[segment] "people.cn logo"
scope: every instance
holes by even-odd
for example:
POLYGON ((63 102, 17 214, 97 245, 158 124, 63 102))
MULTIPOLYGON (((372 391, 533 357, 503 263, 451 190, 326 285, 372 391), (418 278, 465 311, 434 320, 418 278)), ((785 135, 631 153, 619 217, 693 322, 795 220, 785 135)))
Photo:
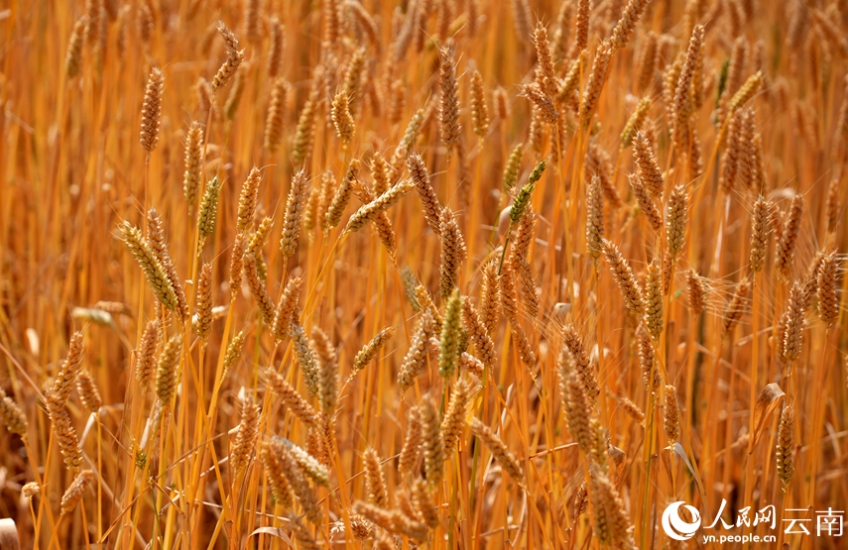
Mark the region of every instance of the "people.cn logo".
POLYGON ((662 526, 664 531, 670 538, 680 541, 684 541, 692 538, 700 526, 701 522, 701 518, 697 509, 691 505, 687 505, 682 501, 678 501, 670 504, 663 513, 662 518, 662 526), (694 519, 690 523, 680 517, 679 511, 682 505, 694 519))

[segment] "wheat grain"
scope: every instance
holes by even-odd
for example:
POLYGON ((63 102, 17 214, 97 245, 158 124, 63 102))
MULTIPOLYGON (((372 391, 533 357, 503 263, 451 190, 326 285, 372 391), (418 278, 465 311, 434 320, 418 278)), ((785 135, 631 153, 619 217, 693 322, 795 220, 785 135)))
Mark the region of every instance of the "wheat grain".
POLYGON ((202 241, 213 235, 217 220, 219 197, 221 186, 217 175, 207 183, 198 213, 197 219, 198 235, 202 241))
POLYGON ((26 438, 28 427, 27 419, 24 413, 14 400, 11 398, 0 388, 0 419, 6 427, 9 432, 18 435, 22 438, 26 438))
POLYGON ((673 112, 675 113, 674 124, 674 145, 681 148, 686 139, 686 130, 688 119, 694 109, 692 102, 692 93, 695 71, 704 38, 704 25, 698 25, 694 29, 690 38, 686 56, 676 88, 674 96, 673 112))
POLYGON ((590 4, 589 0, 577 0, 577 15, 575 25, 575 37, 574 50, 581 51, 586 48, 588 44, 589 26, 590 4))
POLYGON ((271 444, 271 448, 276 457, 281 471, 289 483, 292 490, 304 513, 309 521, 315 524, 320 524, 322 517, 322 512, 316 496, 313 490, 310 486, 301 468, 289 450, 279 440, 273 440, 271 444))
POLYGON ((483 321, 474 306, 469 297, 465 297, 462 302, 462 322, 470 340, 473 344, 477 353, 485 364, 493 366, 496 360, 495 346, 483 321))
POLYGON ((94 483, 96 476, 91 470, 85 470, 78 473, 74 480, 66 490, 61 499, 60 507, 62 515, 71 513, 80 502, 89 487, 94 483))
POLYGON ((364 369, 377 355, 387 342, 393 338, 395 331, 394 327, 387 327, 374 336, 355 356, 353 366, 353 371, 358 371, 364 369))
POLYGON ((680 441, 680 428, 679 409, 676 392, 676 388, 672 385, 665 385, 664 429, 670 443, 675 443, 680 441))
POLYGON ((345 3, 356 20, 359 29, 367 36, 369 44, 375 49, 378 55, 381 51, 381 46, 378 26, 375 20, 360 2, 351 0, 345 3))
POLYGON ((600 392, 598 385, 596 370, 592 364, 582 338, 576 329, 572 324, 566 324, 562 329, 563 345, 558 360, 559 368, 562 368, 568 361, 573 360, 574 364, 573 367, 578 375, 583 386, 583 390, 590 400, 594 401, 600 392))
POLYGON ((629 177, 631 188, 636 199, 640 209, 651 228, 656 232, 660 232, 663 224, 663 220, 661 212, 651 198, 648 191, 639 176, 632 174, 629 177))
POLYGON ((471 85, 471 105, 473 125, 475 134, 480 138, 484 138, 486 134, 491 121, 485 97, 482 76, 479 71, 475 71, 472 76, 471 85))
POLYGON ((590 399, 586 392, 586 386, 581 376, 575 357, 567 346, 563 346, 559 355, 557 369, 559 380, 560 393, 565 413, 566 424, 573 440, 577 442, 579 448, 588 457, 594 456, 594 425, 596 421, 592 416, 592 407, 590 399))
MULTIPOLYGON (((243 49, 241 50, 230 50, 227 58, 215 74, 211 82, 212 91, 216 93, 228 83, 231 78, 237 71, 239 67, 245 59, 245 53, 243 49)), ((223 27, 223 22, 219 24, 223 27)))
POLYGON ((440 525, 439 514, 438 508, 431 499, 426 482, 420 478, 413 483, 413 501, 423 521, 430 529, 434 529, 440 525))
POLYGON ((778 476, 785 488, 790 482, 794 469, 793 428, 794 430, 794 410, 790 404, 785 404, 782 409, 780 417, 777 437, 776 454, 776 469, 778 476))
POLYGON ((719 184, 725 193, 728 194, 732 192, 738 174, 742 152, 743 144, 742 136, 744 123, 744 115, 741 111, 731 115, 728 132, 727 145, 727 151, 722 166, 719 184))
POLYGON ((620 136, 622 150, 623 149, 629 148, 633 141, 634 137, 640 130, 647 116, 652 103, 649 96, 641 99, 635 110, 628 120, 620 136))
POLYGON ((163 406, 168 407, 171 405, 176 393, 176 388, 178 381, 180 356, 182 352, 182 339, 181 335, 176 335, 170 339, 165 343, 157 361, 156 380, 156 394, 163 406))
POLYGON ((151 69, 144 95, 144 102, 142 108, 142 118, 140 136, 140 142, 145 151, 149 154, 153 152, 159 139, 158 135, 160 126, 162 110, 162 97, 164 90, 164 77, 161 71, 157 66, 151 69))
POLYGON ((329 480, 330 474, 328 469, 314 456, 304 449, 298 446, 286 439, 282 438, 281 441, 285 448, 289 451, 303 471, 315 484, 325 487, 329 487, 329 480))
POLYGON ((163 223, 157 211, 152 207, 148 212, 148 241, 157 258, 160 262, 173 289, 175 294, 177 305, 177 311, 183 319, 187 318, 189 314, 189 308, 188 301, 176 270, 168 250, 165 235, 163 223))
POLYGON ((266 73, 270 79, 275 79, 279 74, 283 55, 284 39, 284 28, 275 14, 269 21, 270 37, 269 44, 269 48, 266 73))
POLYGON ((444 476, 444 463, 446 459, 445 447, 437 411, 431 398, 425 398, 420 407, 421 439, 421 451, 424 461, 424 468, 427 482, 432 485, 440 483, 444 476))
POLYGON ((441 226, 441 215, 442 209, 435 191, 431 185, 426 166, 420 155, 416 154, 411 154, 407 161, 409 171, 422 204, 424 217, 432 231, 440 236, 441 226))
POLYGON ((556 30, 554 36, 554 61, 557 63, 563 59, 567 52, 567 47, 570 36, 569 26, 572 18, 573 6, 571 2, 562 2, 558 11, 556 19, 556 30))
POLYGON ((634 144, 633 154, 638 170, 639 177, 649 192, 656 197, 662 195, 665 187, 664 179, 658 165, 652 148, 644 132, 637 132, 634 144))
POLYGON ((657 69, 658 57, 658 38, 655 32, 649 32, 645 38, 639 58, 639 70, 637 80, 637 89, 640 94, 645 93, 652 84, 657 69))
POLYGON ((98 413, 102 406, 102 399, 91 374, 85 369, 81 369, 77 375, 76 384, 77 390, 83 405, 88 411, 95 414, 98 413))
POLYGON ((728 104, 728 108, 731 113, 735 112, 751 99, 755 95, 759 92, 761 86, 764 80, 762 72, 758 71, 746 81, 740 89, 733 95, 728 104))
POLYGON ((667 249, 672 258, 675 258, 683 249, 685 242, 687 219, 688 194, 682 184, 674 187, 670 195, 668 202, 665 225, 666 225, 666 235, 667 249))
POLYGON ((350 112, 349 97, 342 92, 338 92, 332 100, 331 115, 332 121, 336 129, 337 136, 341 139, 345 146, 350 143, 353 138, 355 127, 353 118, 350 112))
POLYGON ((291 486, 287 479, 278 459, 274 451, 274 445, 269 441, 264 441, 261 446, 260 454, 265 470, 272 496, 278 505, 285 509, 292 507, 294 497, 292 493, 291 486))
POLYGON ((518 484, 523 486, 525 482, 524 472, 517 458, 509 450, 503 440, 488 427, 476 418, 472 418, 470 424, 471 429, 475 436, 479 438, 492 454, 493 457, 509 476, 510 475, 518 484))
POLYGON ((243 232, 250 226, 253 221, 258 202, 259 190, 259 186, 261 182, 261 174, 258 168, 253 167, 242 186, 239 199, 237 223, 236 227, 239 232, 243 232))
POLYGON ((296 417, 307 426, 311 426, 318 427, 319 415, 311 405, 286 381, 284 377, 271 368, 266 368, 263 372, 263 376, 268 387, 284 404, 292 413, 296 417))
POLYGON ((448 46, 439 50, 440 60, 439 86, 441 91, 439 112, 440 132, 442 142, 449 152, 458 146, 460 136, 458 88, 456 74, 456 66, 452 47, 448 46))
POLYGON ((240 233, 236 237, 231 251, 229 287, 231 295, 231 301, 233 301, 242 284, 244 269, 244 260, 246 245, 246 239, 244 235, 240 233))
POLYGON ((83 367, 82 362, 85 356, 83 337, 82 332, 75 332, 70 338, 66 359, 62 362, 50 388, 54 396, 63 403, 67 402, 74 383, 83 367))
POLYGON ((195 309, 198 321, 196 331, 199 337, 205 342, 208 337, 211 326, 213 301, 212 300, 212 265, 208 263, 204 263, 202 267, 197 292, 195 309))
POLYGON ((82 51, 84 43, 85 30, 89 25, 88 15, 84 15, 78 19, 74 25, 68 44, 65 62, 65 71, 68 78, 71 79, 77 76, 81 70, 82 56, 82 51))
POLYGON ((599 466, 593 464, 590 470, 590 478, 588 492, 594 516, 594 524, 596 535, 600 544, 630 549, 636 548, 632 535, 632 527, 623 503, 613 484, 599 466))
POLYGON ((250 395, 240 398, 240 420, 237 433, 232 445, 229 457, 229 462, 230 466, 234 472, 238 472, 242 470, 247 466, 256 444, 259 434, 260 409, 250 395))
POLYGON ((581 51, 579 56, 572 60, 568 70, 564 78, 560 84, 555 97, 557 105, 565 105, 572 113, 578 113, 580 107, 577 95, 580 86, 581 70, 585 65, 588 59, 588 51, 584 49, 581 51))
POLYGON ((662 274, 658 258, 655 258, 648 267, 645 284, 644 301, 645 307, 644 322, 647 332, 655 339, 659 339, 664 328, 663 307, 662 274))
POLYGON ((440 351, 438 360, 439 368, 439 374, 446 378, 450 378, 456 367, 460 352, 461 315, 462 299, 458 290, 454 290, 449 296, 445 297, 446 303, 446 308, 439 341, 439 345, 440 351))
POLYGON ((778 272, 783 278, 788 280, 791 275, 793 267, 796 244, 800 231, 800 227, 804 203, 802 195, 798 194, 793 198, 789 213, 784 223, 780 224, 781 229, 775 254, 776 258, 776 267, 778 272))
POLYGON ((383 201, 387 200, 392 204, 409 190, 408 185, 413 185, 406 179, 405 182, 399 183, 384 193, 385 197, 375 197, 370 187, 365 183, 360 183, 360 187, 355 190, 364 206, 349 219, 349 223, 356 218, 355 224, 361 222, 357 215, 365 214, 368 218, 373 215, 374 229, 390 256, 394 258, 397 246, 396 235, 390 218, 387 211, 382 208, 389 208, 383 201), (364 208, 373 203, 377 203, 370 208, 364 208))
POLYGON ((368 448, 363 455, 363 459, 365 466, 367 493, 370 501, 375 505, 381 508, 388 508, 389 502, 385 476, 377 452, 372 448, 368 448))
POLYGON ((185 152, 184 192, 186 200, 190 205, 196 204, 201 182, 201 167, 203 139, 203 127, 200 123, 195 121, 191 125, 186 137, 185 152))
MULTIPOLYGON (((273 324, 275 309, 274 304, 260 276, 256 263, 256 257, 250 255, 246 255, 247 261, 244 266, 244 271, 248 286, 252 295, 256 301, 262 316, 262 320, 269 325, 273 324)), ((257 257, 261 257, 261 252, 257 252, 257 257)))
POLYGON ((409 410, 406 431, 398 461, 398 471, 403 476, 413 473, 415 467, 421 454, 422 438, 423 438, 420 414, 420 408, 414 407, 409 410))
POLYGON ((584 173, 587 180, 591 182, 596 175, 599 178, 604 197, 611 207, 616 209, 621 207, 623 202, 618 193, 612 180, 612 169, 609 154, 604 150, 595 142, 590 142, 587 150, 587 154, 584 166, 584 173))
POLYGON ((196 85, 195 89, 197 96, 198 107, 199 115, 206 119, 207 113, 213 122, 221 118, 221 113, 217 98, 211 85, 205 78, 200 77, 196 85))
POLYGON ((641 289, 636 281, 635 277, 627 261, 623 256, 616 245, 605 239, 603 242, 604 253, 610 268, 613 278, 620 289, 625 302, 626 307, 632 316, 641 316, 644 311, 644 303, 641 289))
POLYGON ((326 211, 324 227, 325 232, 339 225, 343 213, 348 203, 353 192, 354 185, 358 180, 358 175, 360 167, 360 160, 354 159, 350 163, 347 169, 345 176, 335 194, 326 211))
POLYGON ((612 46, 616 48, 624 48, 632 35, 641 16, 650 2, 650 0, 629 0, 620 18, 612 32, 612 36, 610 40, 612 46))
POLYGON ((305 171, 300 170, 293 176, 289 193, 285 213, 280 243, 280 249, 284 257, 288 258, 292 256, 296 253, 301 226, 301 220, 306 205, 308 188, 305 171))
POLYGON ((137 9, 138 34, 146 50, 149 50, 151 44, 152 36, 155 26, 154 14, 152 4, 146 1, 140 3, 137 9))
POLYGON ((514 28, 519 41, 524 41, 528 39, 532 32, 531 27, 531 10, 527 0, 511 0, 511 9, 513 17, 514 28))
POLYGON ((724 336, 728 335, 733 328, 738 322, 744 313, 745 305, 750 288, 750 282, 747 278, 743 278, 736 286, 733 296, 727 305, 723 313, 723 328, 722 333, 724 336))
POLYGON ((48 415, 52 423, 52 429, 65 465, 73 473, 78 472, 83 462, 83 456, 78 437, 63 398, 51 390, 47 390, 45 394, 45 399, 48 415))
POLYGON ((835 234, 839 220, 841 210, 840 201, 840 181, 838 178, 834 178, 829 185, 825 208, 826 216, 826 231, 830 234, 835 234))
POLYGON ((148 322, 136 350, 136 354, 135 377, 142 389, 147 389, 155 374, 155 354, 160 330, 158 321, 154 319, 148 322))
POLYGON ((289 85, 281 76, 274 81, 266 117, 264 139, 264 147, 268 150, 273 153, 279 148, 282 137, 286 98, 288 93, 289 85))
POLYGON ((817 271, 817 293, 819 318, 828 326, 833 326, 837 320, 839 313, 839 300, 837 294, 837 261, 833 253, 824 256, 817 271))
POLYGON ((142 235, 141 231, 127 222, 118 226, 126 244, 139 263, 147 279, 157 298, 165 307, 171 310, 176 310, 178 306, 177 299, 173 286, 164 268, 149 243, 142 235))
POLYGON ((21 489, 21 494, 22 498, 26 500, 30 500, 41 492, 41 488, 37 482, 27 482, 21 489))
POLYGON ((502 87, 498 87, 492 91, 493 99, 493 109, 494 119, 500 121, 504 121, 510 117, 510 111, 509 98, 507 92, 502 87))
POLYGON ((462 431, 466 423, 465 419, 469 402, 473 389, 471 384, 467 378, 459 381, 452 392, 450 400, 441 423, 441 431, 445 449, 445 454, 449 457, 457 446, 462 434, 462 431))
POLYGON ((301 168, 307 160, 313 147, 314 135, 316 127, 316 122, 315 122, 318 98, 317 95, 311 95, 304 105, 302 109, 299 117, 295 135, 292 155, 294 165, 301 168))
POLYGON ((643 423, 645 419, 645 413, 632 401, 628 398, 620 395, 617 399, 620 406, 626 413, 638 423, 643 423))
POLYGON ((449 208, 445 207, 441 213, 439 234, 441 238, 441 265, 440 290, 442 299, 447 300, 459 282, 459 268, 466 258, 467 252, 465 243, 457 221, 449 208))
POLYGON ((760 195, 754 205, 754 210, 752 218, 750 262, 751 271, 757 272, 761 271, 764 265, 768 242, 772 222, 767 201, 760 195))
POLYGON ((355 232, 370 222, 375 220, 391 206, 397 202, 410 190, 416 185, 410 180, 405 180, 392 187, 362 207, 349 219, 344 231, 347 232, 355 232))
POLYGON ((245 336, 244 331, 241 331, 235 335, 228 345, 224 357, 222 378, 226 375, 227 371, 233 367, 241 354, 245 336))
POLYGON ((613 52, 613 46, 609 42, 605 42, 598 46, 582 97, 582 101, 580 107, 580 123, 582 127, 588 126, 595 110, 606 78, 607 69, 613 52))
POLYGON ((523 87, 521 95, 531 101, 534 107, 534 112, 538 114, 541 119, 548 124, 556 124, 558 120, 559 116, 551 96, 544 92, 538 83, 532 83, 523 87))

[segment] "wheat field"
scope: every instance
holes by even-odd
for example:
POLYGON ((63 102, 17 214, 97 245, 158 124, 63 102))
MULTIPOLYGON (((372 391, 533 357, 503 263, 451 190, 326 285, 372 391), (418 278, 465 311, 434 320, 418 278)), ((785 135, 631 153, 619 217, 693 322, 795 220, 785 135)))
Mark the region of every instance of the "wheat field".
POLYGON ((848 501, 848 318, 844 307, 848 185, 848 1, 839 0, 7 0, 0 5, 0 544, 0 549, 338 549, 843 548, 842 523, 848 501))

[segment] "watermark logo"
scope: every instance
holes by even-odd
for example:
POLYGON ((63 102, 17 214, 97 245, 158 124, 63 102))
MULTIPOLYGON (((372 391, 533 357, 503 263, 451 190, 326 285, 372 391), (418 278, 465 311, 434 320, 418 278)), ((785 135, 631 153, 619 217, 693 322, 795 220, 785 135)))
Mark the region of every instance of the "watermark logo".
POLYGON ((683 501, 678 501, 670 504, 663 513, 662 518, 662 526, 664 531, 670 538, 680 541, 684 541, 692 538, 701 525, 701 519, 700 514, 696 508, 690 505, 686 505, 683 501), (680 507, 684 507, 689 513, 693 519, 691 523, 687 521, 680 516, 680 507))
POLYGON ((669 538, 678 541, 685 541, 693 538, 700 528, 708 532, 702 536, 703 544, 714 543, 770 543, 777 542, 777 536, 773 534, 780 523, 784 524, 783 533, 787 535, 843 537, 845 510, 814 510, 810 508, 788 508, 783 510, 782 518, 778 516, 776 507, 768 504, 756 512, 751 506, 743 507, 736 512, 735 522, 725 520, 725 512, 728 503, 723 498, 711 524, 702 526, 702 516, 696 508, 681 501, 671 502, 663 512, 661 522, 663 530, 669 538), (720 534, 732 530, 738 530, 734 533, 720 534), (709 531, 719 531, 719 534, 710 534, 709 531), (685 508, 686 514, 681 518, 681 513, 685 508))

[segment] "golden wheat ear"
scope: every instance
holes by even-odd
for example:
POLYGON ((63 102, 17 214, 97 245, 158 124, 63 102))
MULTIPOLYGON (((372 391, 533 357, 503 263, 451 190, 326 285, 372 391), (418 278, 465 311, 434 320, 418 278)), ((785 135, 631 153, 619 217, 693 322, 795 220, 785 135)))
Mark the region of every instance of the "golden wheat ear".
POLYGON ((266 116, 264 139, 264 147, 271 153, 275 152, 279 147, 283 137, 283 128, 286 100, 286 96, 290 86, 281 76, 274 81, 269 104, 266 116))
POLYGON ((26 416, 22 410, 13 399, 6 395, 6 394, 0 387, 0 419, 6 427, 9 432, 18 435, 22 438, 26 438, 28 427, 28 422, 26 416))
POLYGON ((78 473, 74 480, 64 493, 61 500, 60 508, 63 515, 71 513, 76 506, 82 499, 87 489, 94 483, 96 476, 91 470, 85 470, 78 473))
POLYGON ((779 422, 776 447, 775 451, 776 457, 776 469, 779 478, 785 487, 790 483, 794 468, 794 448, 793 439, 794 417, 794 410, 791 404, 785 404, 782 409, 779 422))
POLYGON ((229 464, 233 472, 238 472, 246 468, 259 436, 260 407, 254 401, 252 396, 242 388, 240 399, 240 420, 237 433, 231 447, 229 458, 229 464))
POLYGON ((461 127, 459 121, 459 96, 456 72, 456 65, 454 48, 452 44, 440 49, 439 53, 440 57, 439 72, 440 99, 439 118, 441 139, 445 147, 449 152, 458 146, 461 127))
POLYGON ((302 169, 296 173, 292 179, 286 206, 280 243, 280 250, 284 257, 288 258, 295 255, 301 231, 303 213, 306 207, 308 190, 309 190, 306 174, 302 169))
POLYGON ((518 484, 523 486, 525 482, 524 471, 515 455, 511 452, 501 438, 488 427, 475 417, 471 419, 470 427, 473 434, 482 441, 484 445, 488 448, 494 458, 509 476, 515 480, 518 484))
POLYGON ((162 111, 162 97, 164 89, 164 77, 161 70, 157 67, 153 67, 150 72, 144 95, 144 101, 142 109, 142 118, 140 136, 140 142, 145 151, 149 154, 153 152, 158 142, 159 136, 158 136, 162 111))

